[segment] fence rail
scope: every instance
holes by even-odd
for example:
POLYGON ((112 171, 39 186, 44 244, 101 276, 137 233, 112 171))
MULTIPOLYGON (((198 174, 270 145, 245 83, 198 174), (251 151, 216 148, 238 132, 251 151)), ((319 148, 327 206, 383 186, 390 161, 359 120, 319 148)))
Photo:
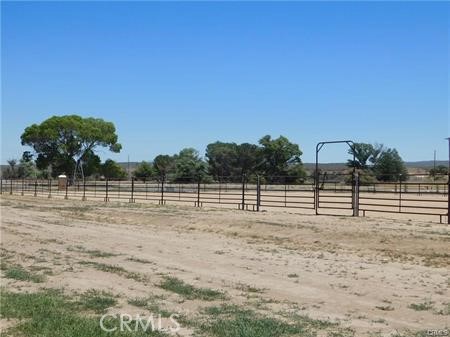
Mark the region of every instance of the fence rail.
POLYGON ((73 184, 61 184, 56 180, 0 179, 0 194, 27 195, 38 197, 74 199, 78 198, 82 200, 98 199, 103 201, 152 202, 162 205, 169 203, 179 203, 201 207, 207 205, 221 205, 244 210, 259 211, 274 208, 283 208, 315 214, 365 215, 369 213, 394 213, 419 215, 438 220, 442 223, 445 219, 450 223, 448 217, 450 206, 449 181, 416 181, 378 182, 361 184, 357 175, 348 175, 343 179, 327 180, 320 176, 318 185, 313 181, 298 183, 269 182, 258 177, 250 182, 243 176, 240 183, 219 181, 190 183, 159 180, 155 181, 121 180, 92 180, 78 181, 73 184))

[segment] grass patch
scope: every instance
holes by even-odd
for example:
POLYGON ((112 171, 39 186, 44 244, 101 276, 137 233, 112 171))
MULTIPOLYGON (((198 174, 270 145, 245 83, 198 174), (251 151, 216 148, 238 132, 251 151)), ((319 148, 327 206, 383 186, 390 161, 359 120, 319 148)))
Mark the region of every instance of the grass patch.
POLYGON ((129 298, 128 303, 134 306, 142 308, 147 310, 151 312, 150 313, 158 315, 159 314, 163 317, 169 317, 172 313, 161 307, 160 303, 158 303, 157 299, 153 297, 149 297, 147 298, 138 298, 130 299, 129 298))
POLYGON ((133 262, 135 262, 145 264, 155 264, 155 263, 149 260, 145 259, 143 259, 135 257, 130 257, 125 260, 127 260, 133 262))
POLYGON ((7 265, 2 263, 1 268, 4 272, 4 276, 7 278, 23 281, 27 281, 36 283, 40 283, 44 282, 45 278, 43 275, 32 273, 28 271, 21 266, 18 265, 10 266, 7 265))
POLYGON ((234 305, 224 305, 220 306, 206 308, 204 313, 210 316, 208 320, 200 325, 199 328, 203 333, 218 337, 268 337, 301 336, 310 337, 314 336, 307 328, 299 324, 285 322, 281 320, 257 314, 251 310, 243 309, 234 305))
POLYGON ((110 293, 93 289, 91 289, 83 293, 80 297, 79 304, 85 309, 94 311, 96 313, 104 313, 107 308, 117 305, 117 299, 110 293))
POLYGON ((259 288, 245 284, 241 283, 239 283, 236 288, 237 289, 245 292, 254 293, 263 293, 264 291, 264 289, 263 288, 259 288))
POLYGON ((198 299, 208 301, 219 299, 224 299, 226 295, 222 292, 217 290, 206 288, 198 288, 186 283, 182 280, 175 277, 165 277, 163 281, 158 285, 162 288, 169 291, 174 292, 182 296, 187 299, 198 299))
POLYGON ((429 301, 425 301, 427 302, 419 303, 414 303, 409 305, 408 307, 411 309, 418 311, 425 311, 433 309, 433 302, 429 301))
POLYGON ((92 261, 80 261, 79 263, 83 265, 86 265, 91 266, 98 270, 105 272, 113 273, 124 277, 130 279, 132 279, 138 282, 144 282, 148 281, 147 277, 138 273, 134 272, 127 271, 127 270, 120 266, 101 263, 96 262, 92 261))
MULTIPOLYGON (((101 329, 99 322, 100 316, 91 317, 85 316, 80 313, 80 307, 60 292, 52 290, 49 290, 37 293, 15 293, 2 290, 0 298, 0 304, 2 308, 1 317, 18 319, 19 323, 5 332, 4 336, 39 337, 123 337, 159 337, 168 336, 167 334, 157 331, 154 332, 150 331, 145 332, 141 330, 130 332, 126 331, 122 333, 119 328, 112 332, 108 332, 101 329)), ((110 318, 105 324, 106 328, 119 327, 118 319, 110 318)))
POLYGON ((104 258, 111 257, 119 255, 114 253, 106 252, 95 249, 96 250, 89 250, 82 246, 78 245, 73 247, 68 247, 67 250, 70 251, 78 252, 87 254, 91 257, 104 258))

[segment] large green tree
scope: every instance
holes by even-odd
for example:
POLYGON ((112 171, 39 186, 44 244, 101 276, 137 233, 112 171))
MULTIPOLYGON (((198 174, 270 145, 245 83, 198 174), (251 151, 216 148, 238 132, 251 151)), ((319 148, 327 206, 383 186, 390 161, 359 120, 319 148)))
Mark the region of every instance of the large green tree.
POLYGON ((174 160, 175 164, 175 180, 181 182, 187 182, 198 181, 204 178, 206 174, 206 164, 201 158, 197 150, 190 148, 185 148, 179 152, 179 154, 175 156, 174 160))
POLYGON ((175 162, 173 157, 169 155, 159 155, 154 158, 153 162, 153 166, 155 170, 156 174, 159 178, 165 179, 168 174, 173 171, 174 166, 175 162))
POLYGON ((144 161, 143 160, 136 168, 133 173, 133 176, 137 179, 139 179, 145 181, 149 179, 153 176, 155 175, 155 171, 151 163, 144 161))
POLYGON ((297 144, 291 143, 287 138, 283 136, 273 139, 268 134, 260 139, 261 151, 262 156, 264 173, 272 180, 284 177, 289 176, 289 168, 294 165, 301 165, 301 158, 302 152, 297 144))
POLYGON ((63 173, 72 176, 74 169, 82 160, 83 156, 90 152, 94 153, 98 147, 106 147, 113 152, 120 152, 121 148, 114 124, 98 118, 86 118, 76 115, 66 115, 64 116, 55 116, 51 117, 39 124, 34 124, 26 128, 21 136, 22 145, 27 145, 32 147, 37 156, 36 163, 39 168, 43 169, 51 166, 53 176, 63 173))
POLYGON ((352 148, 349 149, 348 153, 354 157, 354 159, 348 160, 347 165, 350 167, 363 170, 368 169, 371 161, 370 160, 374 154, 375 149, 372 144, 362 143, 355 143, 352 148))
POLYGON ((212 143, 207 145, 206 152, 206 156, 208 164, 208 168, 210 173, 215 179, 219 179, 221 177, 229 177, 234 176, 238 174, 236 167, 236 163, 238 154, 238 145, 235 143, 227 143, 216 141, 218 142, 212 143))
POLYGON ((100 170, 101 174, 107 179, 122 179, 126 178, 127 174, 127 173, 118 163, 113 160, 109 159, 107 159, 102 165, 101 163, 100 170))
POLYGON ((383 145, 379 144, 374 145, 366 143, 355 143, 352 148, 349 149, 348 153, 356 158, 355 159, 351 159, 347 161, 347 166, 361 170, 367 170, 371 168, 375 164, 379 157, 385 150, 383 145))
POLYGON ((243 143, 237 146, 236 165, 237 173, 240 175, 247 175, 260 172, 258 171, 262 163, 262 149, 258 146, 254 144, 247 143, 243 143))
POLYGON ((402 159, 398 153, 396 149, 387 149, 381 153, 379 157, 374 165, 373 169, 377 179, 381 181, 396 181, 400 180, 403 181, 407 180, 408 176, 407 177, 408 172, 404 163, 402 159))

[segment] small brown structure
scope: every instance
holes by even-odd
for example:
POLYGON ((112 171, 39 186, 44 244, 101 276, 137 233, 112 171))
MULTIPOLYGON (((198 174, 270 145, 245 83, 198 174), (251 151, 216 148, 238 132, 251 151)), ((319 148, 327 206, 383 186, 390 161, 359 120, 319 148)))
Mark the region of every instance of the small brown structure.
POLYGON ((62 191, 66 190, 67 180, 67 176, 63 174, 58 176, 58 188, 61 192, 62 191))

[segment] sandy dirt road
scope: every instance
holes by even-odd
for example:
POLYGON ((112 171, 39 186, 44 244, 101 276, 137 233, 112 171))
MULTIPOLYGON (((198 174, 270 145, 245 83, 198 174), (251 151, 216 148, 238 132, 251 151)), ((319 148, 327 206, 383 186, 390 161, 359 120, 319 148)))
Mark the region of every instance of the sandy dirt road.
MULTIPOLYGON (((50 270, 43 285, 2 278, 2 286, 20 291, 32 291, 40 287, 62 288, 67 291, 80 292, 93 288, 111 291, 121 295, 120 305, 110 310, 116 312, 138 310, 127 303, 126 299, 153 294, 164 296, 164 307, 188 316, 194 315, 207 304, 201 300, 186 300, 157 286, 164 276, 171 275, 197 287, 219 289, 227 294, 227 302, 250 307, 275 315, 290 311, 313 318, 335 322, 354 331, 355 336, 383 336, 398 332, 448 328, 450 324, 450 226, 413 219, 361 218, 302 215, 284 212, 252 212, 224 209, 118 203, 87 202, 2 195, 1 203, 1 233, 2 253, 15 263, 38 270, 50 270), (94 268, 96 263, 118 266, 143 278, 127 277, 126 273, 113 273, 94 268), (101 256, 94 251, 111 253, 101 256), (426 309, 416 310, 426 302, 426 309)), ((179 334, 188 336, 193 334, 193 328, 185 327, 179 334)))

